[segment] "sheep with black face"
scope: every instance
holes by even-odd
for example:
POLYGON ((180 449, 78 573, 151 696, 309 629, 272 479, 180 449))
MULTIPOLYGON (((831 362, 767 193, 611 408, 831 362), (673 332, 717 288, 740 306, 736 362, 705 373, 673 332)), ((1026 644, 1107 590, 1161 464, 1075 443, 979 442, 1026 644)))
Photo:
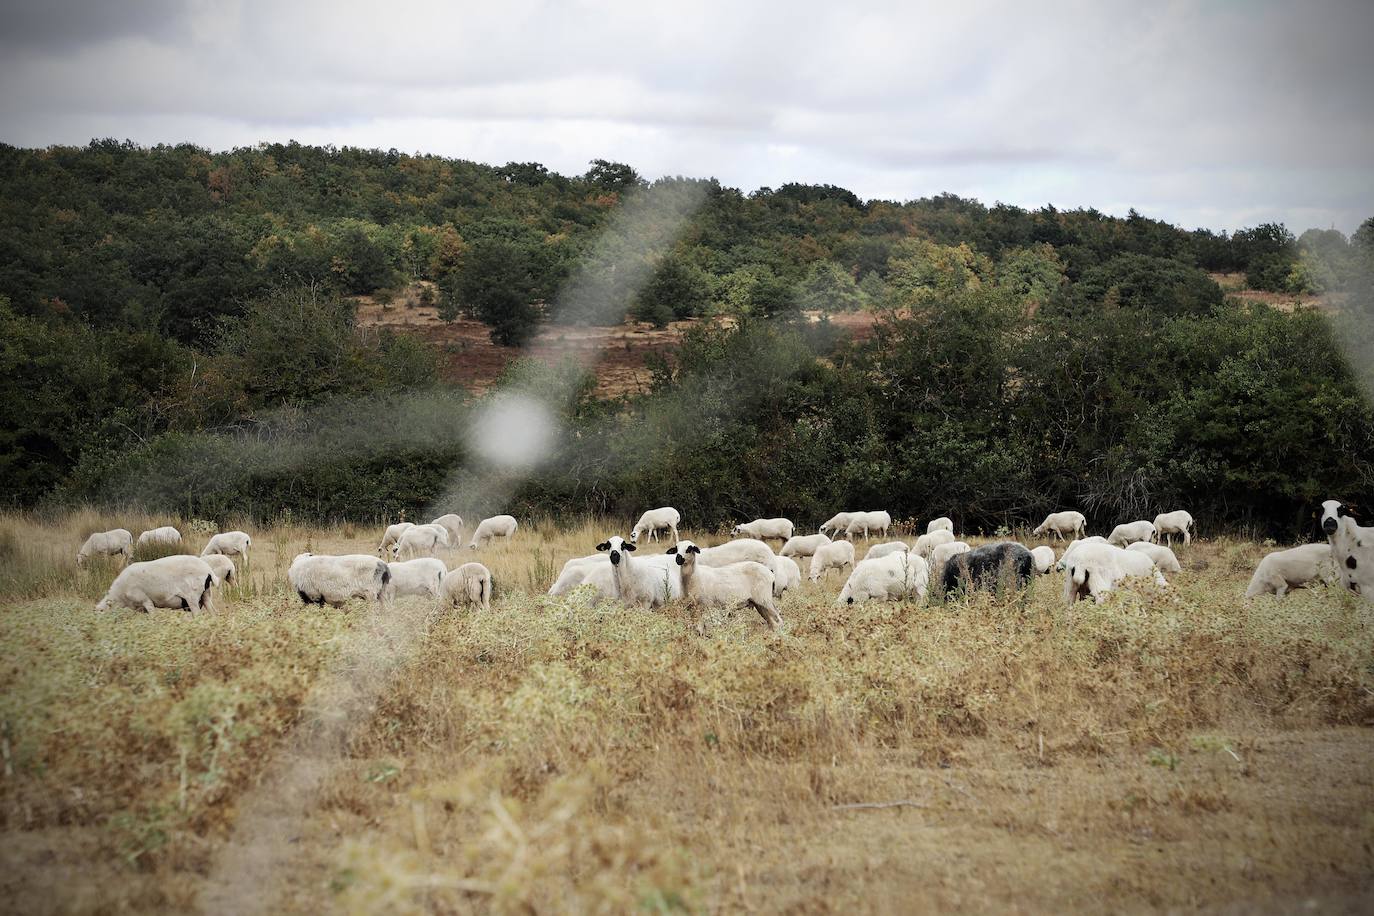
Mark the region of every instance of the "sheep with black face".
POLYGON ((627 605, 657 607, 682 594, 682 588, 668 561, 654 562, 652 558, 638 561, 633 556, 637 546, 618 536, 612 536, 597 546, 597 550, 606 553, 611 567, 611 573, 619 599, 627 605))
POLYGON ((1351 508, 1337 500, 1328 500, 1322 503, 1321 526, 1328 539, 1341 583, 1350 590, 1374 602, 1374 527, 1362 527, 1356 522, 1351 508))
POLYGON ((684 596, 694 603, 703 606, 717 606, 734 607, 745 603, 755 608, 769 627, 776 629, 782 622, 774 601, 774 574, 771 569, 753 561, 748 561, 717 567, 708 566, 697 562, 702 549, 689 540, 682 540, 669 550, 680 570, 684 596))

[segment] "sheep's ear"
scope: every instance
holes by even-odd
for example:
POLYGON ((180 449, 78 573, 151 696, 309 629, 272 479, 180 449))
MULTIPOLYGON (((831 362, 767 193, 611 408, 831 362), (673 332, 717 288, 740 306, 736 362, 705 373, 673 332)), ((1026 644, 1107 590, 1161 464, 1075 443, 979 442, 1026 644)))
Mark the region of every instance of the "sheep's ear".
POLYGON ((609 541, 603 542, 597 545, 596 548, 599 551, 605 551, 609 550, 610 546, 609 541))
POLYGON ((691 545, 687 550, 688 553, 697 554, 701 553, 701 549, 696 545, 691 545))
POLYGON ((676 546, 673 546, 666 551, 667 554, 675 554, 678 552, 676 546))
POLYGON ((627 551, 634 552, 638 548, 632 543, 626 542, 622 544, 622 548, 627 551))

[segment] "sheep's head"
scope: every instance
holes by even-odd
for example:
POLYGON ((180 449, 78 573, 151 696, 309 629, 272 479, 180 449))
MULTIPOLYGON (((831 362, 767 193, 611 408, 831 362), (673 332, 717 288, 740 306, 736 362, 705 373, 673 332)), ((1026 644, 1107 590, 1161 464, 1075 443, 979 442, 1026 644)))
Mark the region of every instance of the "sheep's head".
POLYGON ((676 563, 680 566, 686 566, 690 561, 694 566, 695 560, 695 556, 701 552, 701 548, 692 541, 680 541, 673 547, 668 549, 666 553, 676 555, 676 563))
POLYGON ((731 528, 731 537, 737 537, 743 530, 744 525, 737 525, 731 528))
POLYGON ((619 565, 625 552, 633 552, 637 549, 635 545, 618 536, 612 536, 597 546, 597 551, 609 552, 609 559, 613 566, 619 565))
POLYGON ((1323 532, 1329 536, 1335 533, 1339 526, 1339 519, 1345 517, 1354 517, 1352 511, 1344 504, 1337 500, 1327 500, 1322 503, 1321 525, 1323 532))

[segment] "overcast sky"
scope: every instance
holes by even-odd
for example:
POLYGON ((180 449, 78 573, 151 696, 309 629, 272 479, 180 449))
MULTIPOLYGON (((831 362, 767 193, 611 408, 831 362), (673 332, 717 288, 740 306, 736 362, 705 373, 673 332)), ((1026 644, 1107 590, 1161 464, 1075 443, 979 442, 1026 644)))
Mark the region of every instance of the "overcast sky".
POLYGON ((593 157, 629 162, 645 175, 714 176, 745 191, 791 181, 840 184, 867 198, 909 199, 949 191, 990 202, 1141 211, 1182 225, 1231 229, 1277 219, 1295 230, 1333 226, 1349 232, 1374 210, 1374 0, 1339 2, 836 3, 730 2, 343 2, 0 0, 0 140, 18 145, 83 144, 93 137, 130 138, 145 144, 189 141, 215 149, 287 140, 421 151, 494 163, 536 160, 567 174, 580 174, 593 157))

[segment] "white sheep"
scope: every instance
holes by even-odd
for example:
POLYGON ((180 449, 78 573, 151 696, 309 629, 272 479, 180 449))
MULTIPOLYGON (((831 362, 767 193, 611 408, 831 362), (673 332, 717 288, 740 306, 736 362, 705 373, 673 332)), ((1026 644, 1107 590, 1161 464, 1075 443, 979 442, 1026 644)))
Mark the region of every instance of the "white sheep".
POLYGON ((876 558, 899 552, 905 552, 909 550, 911 546, 904 542, 900 541, 886 542, 871 546, 865 554, 863 559, 876 558))
POLYGON ((1345 587, 1368 600, 1374 601, 1374 527, 1363 527, 1357 524, 1348 507, 1336 500, 1326 500, 1322 505, 1321 527, 1327 535, 1340 581, 1345 587))
POLYGON ((790 557, 778 556, 773 559, 772 568, 774 575, 774 597, 780 597, 786 590, 801 586, 801 569, 797 562, 790 557))
POLYGON ((1088 544, 1107 544, 1107 539, 1102 536, 1089 536, 1089 537, 1077 539, 1070 543, 1061 556, 1055 567, 1056 570, 1063 571, 1066 567, 1066 562, 1072 553, 1081 546, 1088 544))
POLYGON ((809 573, 809 578, 812 583, 818 582, 825 572, 831 569, 842 569, 847 566, 853 567, 855 559, 855 549, 853 543, 848 541, 835 541, 820 548, 812 555, 809 573))
POLYGON ((645 511, 632 529, 631 542, 636 544, 641 537, 647 536, 647 540, 651 542, 657 540, 659 531, 668 531, 672 542, 676 543, 678 539, 678 526, 681 520, 680 513, 675 508, 669 506, 645 511))
POLYGON ((813 555, 817 548, 832 541, 826 534, 815 534, 813 535, 797 535, 787 540, 777 555, 785 557, 808 557, 813 555))
POLYGON ((463 540, 463 520, 461 516, 455 513, 448 513, 433 519, 430 523, 444 528, 448 534, 449 543, 453 546, 461 545, 463 540))
POLYGON ((125 567, 113 581, 106 594, 96 606, 96 611, 105 611, 115 607, 125 607, 149 612, 155 608, 165 608, 186 610, 205 609, 211 607, 211 592, 215 579, 214 573, 203 559, 187 555, 173 555, 149 561, 133 563, 125 567))
POLYGON ((1036 571, 1042 575, 1047 574, 1053 569, 1056 563, 1055 553, 1053 549, 1047 546, 1037 546, 1031 550, 1032 558, 1035 564, 1036 571))
POLYGON ((768 519, 757 519, 750 522, 737 525, 731 530, 731 537, 743 536, 760 540, 777 539, 785 542, 793 536, 794 528, 793 522, 785 518, 772 518, 768 519))
POLYGON ((1071 536, 1075 538, 1082 537, 1086 531, 1086 517, 1080 512, 1069 510, 1049 514, 1042 523, 1032 531, 1032 536, 1039 537, 1049 533, 1054 535, 1057 539, 1062 540, 1071 536))
POLYGON ((391 577, 388 564, 372 555, 314 555, 307 552, 296 556, 288 569, 288 582, 305 604, 316 603, 322 606, 327 603, 338 608, 352 598, 361 598, 381 604, 391 577))
POLYGON ((1162 539, 1166 540, 1168 546, 1172 547, 1172 535, 1182 535, 1184 546, 1188 546, 1191 540, 1189 529, 1196 530, 1195 522, 1192 516, 1184 509, 1158 514, 1153 523, 1155 530, 1150 539, 1156 541, 1162 539))
POLYGON ((942 566, 952 558, 961 554, 970 552, 972 548, 967 542, 955 540, 936 545, 930 553, 929 562, 932 571, 942 566))
POLYGON ((415 527, 415 524, 410 522, 401 522, 390 525, 386 528, 380 545, 378 549, 379 554, 385 553, 389 548, 393 547, 405 532, 415 527))
POLYGON ((832 532, 838 535, 845 532, 854 517, 861 513, 852 511, 837 513, 819 527, 818 532, 823 534, 832 532))
MULTIPOLYGON (((558 577, 547 593, 555 596, 565 594, 583 583, 596 567, 604 564, 609 565, 607 558, 603 553, 569 559, 562 568, 558 577)), ((612 591, 608 592, 607 597, 614 597, 612 581, 612 591)))
POLYGON ((432 556, 437 551, 451 546, 447 529, 440 525, 427 524, 423 525, 415 525, 403 532, 391 548, 393 558, 399 560, 402 556, 413 558, 423 555, 432 556))
POLYGON ((924 558, 929 558, 936 547, 942 544, 951 543, 955 541, 954 535, 948 531, 942 529, 924 534, 918 537, 912 549, 916 554, 924 558))
POLYGON ((742 538, 733 540, 714 547, 700 548, 697 558, 700 565, 718 567, 746 561, 755 562, 771 569, 774 555, 768 545, 757 539, 742 538))
POLYGON ((681 583, 675 569, 670 569, 668 563, 654 563, 650 559, 636 560, 633 556, 637 546, 617 536, 612 536, 597 546, 597 550, 606 552, 618 599, 627 605, 657 607, 681 595, 681 583))
POLYGON ((389 600, 402 597, 415 596, 436 599, 440 597, 443 579, 447 572, 447 568, 443 561, 433 557, 424 557, 402 562, 392 562, 387 564, 390 576, 385 597, 389 600))
POLYGON ((854 513, 845 529, 845 535, 851 540, 861 532, 863 537, 868 538, 871 531, 877 531, 881 537, 886 537, 888 528, 892 525, 891 515, 887 511, 878 510, 854 513))
POLYGON ((1115 527, 1107 539, 1108 544, 1123 548, 1136 541, 1151 541, 1155 535, 1155 526, 1148 520, 1138 521, 1120 524, 1115 527))
POLYGON ((860 603, 870 600, 895 601, 910 598, 921 600, 925 598, 929 581, 930 568, 926 560, 914 551, 892 554, 875 559, 864 559, 856 565, 837 598, 837 605, 860 603))
POLYGON ((138 536, 136 547, 140 550, 147 548, 176 547, 181 544, 182 534, 173 526, 163 526, 145 531, 138 536))
POLYGON ((1270 553, 1263 558, 1258 565, 1245 593, 1245 598, 1253 598, 1262 594, 1273 594, 1282 598, 1290 589, 1305 587, 1315 580, 1334 576, 1336 568, 1331 545, 1326 543, 1313 543, 1270 553))
POLYGON ((210 538, 200 555, 205 558, 212 555, 237 556, 247 560, 251 546, 251 538, 247 533, 240 531, 231 531, 216 534, 210 538))
POLYGON ((1143 553, 1151 557, 1155 564, 1162 572, 1177 573, 1182 571, 1181 564, 1170 547, 1160 544, 1143 541, 1139 541, 1129 544, 1126 549, 1143 553))
POLYGON ((480 563, 470 561, 445 574, 441 585, 442 597, 445 603, 455 607, 464 602, 484 610, 489 610, 492 593, 492 578, 489 569, 480 563))
POLYGON ((233 561, 227 556, 220 554, 203 555, 201 558, 210 568, 214 577, 214 586, 220 586, 234 583, 236 579, 236 570, 233 561))
POLYGON ((1147 554, 1116 547, 1110 544, 1086 543, 1066 553, 1061 562, 1065 563, 1065 602, 1070 605, 1082 598, 1092 597, 1098 603, 1105 601, 1107 594, 1115 589, 1124 579, 1134 577, 1152 577, 1158 585, 1164 586, 1168 583, 1147 554))
POLYGON ((89 536, 78 551, 76 559, 78 567, 83 567, 92 556, 120 556, 125 566, 132 559, 133 549, 133 536, 129 530, 118 528, 107 531, 94 533, 89 536))
POLYGON ((721 606, 732 607, 747 603, 756 609, 770 628, 776 629, 782 622, 775 604, 773 592, 775 576, 770 566, 748 561, 717 567, 698 562, 702 549, 692 542, 685 540, 677 543, 670 551, 680 569, 684 595, 690 602, 702 606, 721 606))
POLYGON ((477 527, 468 546, 474 550, 483 545, 490 539, 498 537, 509 539, 514 535, 518 526, 517 520, 513 516, 507 515, 498 515, 483 520, 477 527))
POLYGON ((946 516, 942 516, 930 521, 927 526, 926 533, 930 533, 939 530, 947 531, 952 534, 954 533, 954 524, 952 519, 946 516))

